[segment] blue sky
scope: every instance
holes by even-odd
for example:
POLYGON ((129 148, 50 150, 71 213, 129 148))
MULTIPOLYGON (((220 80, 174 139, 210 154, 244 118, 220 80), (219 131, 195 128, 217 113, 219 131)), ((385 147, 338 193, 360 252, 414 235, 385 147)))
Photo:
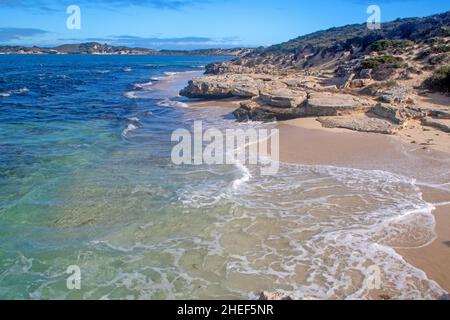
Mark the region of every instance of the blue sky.
POLYGON ((371 0, 243 0, 68 0, 0 0, 0 44, 10 44, 51 46, 63 43, 71 43, 87 41, 95 41, 132 46, 148 47, 158 49, 189 49, 214 47, 265 46, 286 41, 301 35, 335 26, 365 22, 367 18, 366 8, 371 4, 380 5, 382 12, 382 21, 390 21, 400 17, 416 17, 429 15, 450 10, 450 2, 446 0, 371 0), (69 30, 66 26, 67 15, 66 10, 68 5, 78 5, 81 10, 81 30, 69 30))

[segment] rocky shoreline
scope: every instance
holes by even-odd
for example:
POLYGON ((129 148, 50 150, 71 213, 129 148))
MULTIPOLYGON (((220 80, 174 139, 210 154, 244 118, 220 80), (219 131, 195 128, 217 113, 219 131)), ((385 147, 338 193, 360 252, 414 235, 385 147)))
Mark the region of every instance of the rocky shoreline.
POLYGON ((281 121, 314 116, 323 126, 330 128, 343 128, 357 131, 387 134, 396 134, 413 125, 425 130, 431 127, 445 133, 450 133, 450 34, 447 29, 450 19, 450 12, 423 18, 397 20, 384 24, 379 32, 370 32, 365 24, 340 27, 309 34, 266 48, 259 48, 230 61, 213 63, 207 66, 205 76, 194 78, 179 94, 189 98, 214 99, 236 98, 245 99, 234 113, 237 121, 281 121))
POLYGON ((245 99, 233 113, 238 121, 280 121, 308 117, 314 117, 326 128, 343 128, 357 131, 387 134, 394 134, 408 126, 411 120, 419 120, 422 126, 435 128, 446 133, 450 133, 450 106, 434 104, 421 105, 422 97, 408 88, 399 85, 387 88, 376 88, 380 84, 371 79, 353 79, 349 82, 342 79, 334 79, 334 82, 343 82, 342 86, 332 85, 327 85, 329 79, 306 75, 300 73, 287 75, 248 73, 226 73, 217 75, 208 75, 201 77, 197 77, 190 81, 187 87, 180 91, 180 95, 190 98, 213 99, 238 98, 245 99))
MULTIPOLYGON (((368 31, 363 24, 335 28, 300 37, 278 45, 256 50, 252 53, 225 63, 214 63, 207 66, 205 76, 193 78, 179 94, 187 98, 202 99, 203 106, 216 105, 220 101, 240 101, 233 112, 237 122, 258 121, 266 122, 279 121, 281 162, 338 166, 394 172, 425 183, 419 186, 425 200, 437 207, 433 212, 437 221, 436 238, 431 244, 418 248, 398 249, 405 260, 418 267, 448 291, 450 284, 448 276, 448 231, 450 227, 448 216, 448 190, 437 185, 427 190, 423 186, 434 186, 437 180, 444 186, 448 185, 448 162, 450 150, 450 34, 443 32, 441 26, 447 26, 450 16, 449 12, 439 15, 411 20, 400 20, 385 24, 379 34, 368 31)), ((315 300, 315 297, 298 297, 282 292, 261 292, 260 300, 315 300)), ((374 291, 370 297, 374 299, 391 299, 390 292, 374 291)))

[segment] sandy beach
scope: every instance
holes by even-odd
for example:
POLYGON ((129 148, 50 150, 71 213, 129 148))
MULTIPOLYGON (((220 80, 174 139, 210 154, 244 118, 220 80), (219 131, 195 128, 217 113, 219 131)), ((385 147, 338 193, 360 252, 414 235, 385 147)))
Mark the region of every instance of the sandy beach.
MULTIPOLYGON (((277 126, 280 131, 280 161, 290 163, 297 163, 309 165, 328 165, 360 169, 383 170, 415 179, 425 201, 434 206, 433 214, 436 221, 435 238, 432 242, 420 247, 403 247, 394 248, 407 262, 424 271, 429 278, 435 281, 446 291, 450 293, 450 158, 450 135, 446 133, 430 127, 425 129, 421 126, 419 121, 411 120, 395 135, 387 135, 374 133, 358 132, 352 130, 336 128, 326 128, 313 117, 278 122, 277 126)), ((230 107, 230 112, 239 107, 240 103, 247 100, 234 97, 226 99, 208 99, 188 100, 188 105, 195 107, 230 107)), ((448 102, 437 101, 444 106, 448 102)))
MULTIPOLYGON (((278 127, 280 131, 280 158, 282 162, 312 165, 328 165, 361 169, 382 170, 398 174, 416 179, 424 200, 434 206, 433 214, 436 220, 435 239, 429 244, 419 247, 403 247, 394 248, 405 260, 426 273, 429 278, 435 281, 445 290, 450 292, 450 171, 450 135, 432 128, 423 131, 419 125, 413 122, 409 124, 405 130, 395 136, 370 133, 357 132, 345 129, 331 128, 325 128, 314 118, 303 118, 278 123, 278 127)), ((241 101, 235 99, 195 101, 188 104, 195 107, 219 106, 234 108, 241 101)))
MULTIPOLYGON (((410 177, 415 178, 425 200, 436 208, 433 212, 436 220, 436 236, 434 241, 426 246, 415 248, 395 248, 407 261, 425 272, 429 278, 435 280, 445 291, 450 291, 450 192, 448 188, 450 180, 448 171, 450 158, 446 151, 450 145, 449 136, 441 134, 439 143, 432 148, 407 143, 403 136, 390 136, 367 133, 362 133, 341 129, 324 129, 314 118, 306 118, 287 121, 280 124, 280 155, 281 161, 307 164, 318 164, 367 169, 384 170, 410 177)), ((422 138, 420 134, 411 137, 418 141, 422 138)))

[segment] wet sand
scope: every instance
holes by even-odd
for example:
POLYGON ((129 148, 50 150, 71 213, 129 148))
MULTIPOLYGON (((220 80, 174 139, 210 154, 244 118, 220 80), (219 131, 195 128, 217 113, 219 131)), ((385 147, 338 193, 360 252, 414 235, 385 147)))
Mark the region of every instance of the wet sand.
POLYGON ((396 249, 408 262, 425 272, 429 278, 435 281, 446 291, 450 292, 450 154, 442 151, 450 147, 450 144, 443 144, 434 150, 427 146, 418 146, 417 144, 405 143, 404 138, 376 134, 355 132, 343 129, 325 129, 314 119, 297 119, 284 122, 279 125, 280 133, 280 161, 293 163, 330 165, 363 169, 372 169, 388 171, 417 179, 417 184, 422 192, 424 200, 434 205, 435 209, 433 213, 436 220, 436 239, 431 243, 421 248, 396 249))

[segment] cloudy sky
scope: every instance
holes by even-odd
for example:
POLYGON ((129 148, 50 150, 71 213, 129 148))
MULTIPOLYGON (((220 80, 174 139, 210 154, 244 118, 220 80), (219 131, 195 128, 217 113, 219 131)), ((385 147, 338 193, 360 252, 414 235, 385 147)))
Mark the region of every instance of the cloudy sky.
POLYGON ((366 11, 369 4, 378 4, 382 11, 382 21, 389 21, 400 17, 425 16, 450 10, 450 2, 446 0, 308 0, 74 0, 0 0, 0 44, 51 46, 64 43, 95 41, 113 44, 161 49, 186 49, 220 47, 224 48, 242 46, 265 46, 282 42, 313 31, 353 23, 361 23, 366 21, 368 16, 366 11), (69 5, 78 5, 81 10, 81 30, 71 30, 67 28, 66 22, 69 15, 66 11, 69 5))

